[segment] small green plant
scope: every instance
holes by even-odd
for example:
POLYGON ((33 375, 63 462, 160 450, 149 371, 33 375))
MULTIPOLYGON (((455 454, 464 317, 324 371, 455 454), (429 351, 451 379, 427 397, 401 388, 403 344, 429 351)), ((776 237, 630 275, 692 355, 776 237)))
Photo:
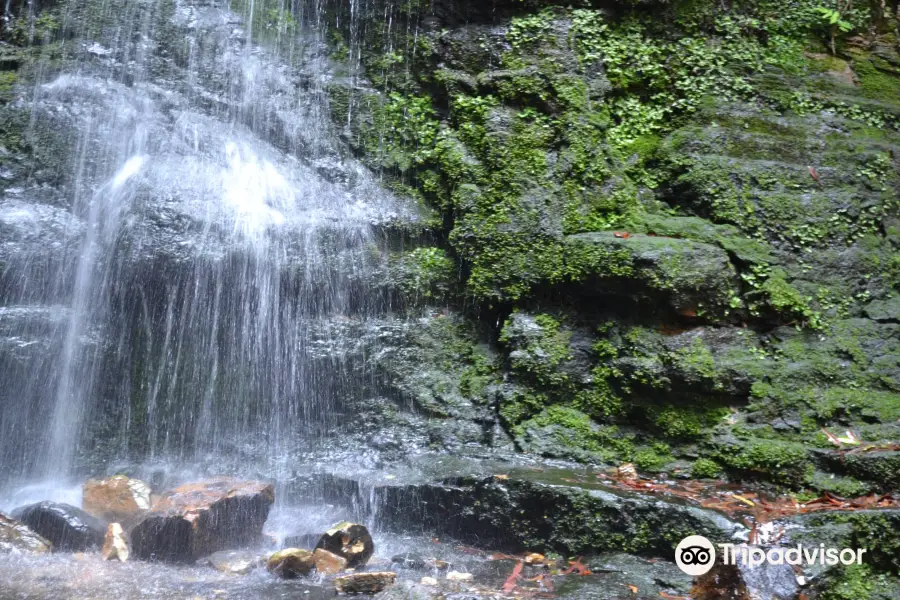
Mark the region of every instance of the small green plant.
POLYGON ((832 55, 836 55, 836 40, 838 36, 846 34, 853 30, 853 24, 844 19, 844 12, 850 8, 851 0, 845 2, 837 1, 837 8, 819 7, 816 10, 820 16, 822 25, 828 30, 832 55))

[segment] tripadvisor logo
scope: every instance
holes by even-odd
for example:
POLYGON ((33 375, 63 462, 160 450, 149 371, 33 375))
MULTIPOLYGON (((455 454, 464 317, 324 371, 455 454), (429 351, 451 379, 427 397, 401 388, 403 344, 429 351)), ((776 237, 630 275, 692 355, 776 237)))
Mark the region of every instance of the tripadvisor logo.
MULTIPOLYGON (((866 549, 834 548, 827 548, 822 543, 818 547, 799 544, 793 547, 781 547, 766 549, 758 547, 725 543, 716 544, 722 550, 722 561, 726 566, 739 564, 752 568, 768 563, 774 565, 812 565, 816 564, 833 566, 839 563, 846 565, 861 564, 866 549)), ((686 537, 677 546, 675 552, 675 561, 679 568, 687 574, 695 577, 709 572, 715 564, 716 550, 712 543, 705 537, 696 535, 686 537)))
POLYGON ((675 551, 675 560, 678 567, 687 574, 693 576, 698 576, 707 573, 714 566, 716 553, 713 545, 707 538, 697 535, 685 537, 678 545, 675 551))

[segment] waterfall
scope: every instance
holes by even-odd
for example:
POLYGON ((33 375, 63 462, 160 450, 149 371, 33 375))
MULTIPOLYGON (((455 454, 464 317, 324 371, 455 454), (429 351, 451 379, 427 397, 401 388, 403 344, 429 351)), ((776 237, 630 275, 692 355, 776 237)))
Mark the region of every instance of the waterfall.
POLYGON ((327 55, 322 3, 290 7, 254 0, 244 6, 204 0, 70 0, 62 5, 61 57, 48 51, 31 89, 14 100, 14 109, 28 113, 30 134, 47 142, 58 164, 43 183, 6 188, 0 201, 0 227, 5 239, 0 296, 0 481, 52 480, 144 463, 215 469, 233 468, 278 475, 294 453, 339 426, 341 410, 358 392, 362 370, 326 350, 345 334, 345 326, 389 310, 382 295, 372 292, 372 252, 386 243, 380 223, 415 219, 415 212, 379 187, 372 174, 350 157, 332 128, 324 86, 335 71, 327 55))

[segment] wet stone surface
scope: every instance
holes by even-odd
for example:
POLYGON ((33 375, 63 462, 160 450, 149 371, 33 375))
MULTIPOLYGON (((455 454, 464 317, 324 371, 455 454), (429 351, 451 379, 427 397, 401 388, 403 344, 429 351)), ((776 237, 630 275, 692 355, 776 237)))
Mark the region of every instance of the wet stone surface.
POLYGON ((134 553, 137 558, 182 562, 192 561, 217 551, 258 542, 262 535, 262 529, 274 499, 274 485, 252 481, 243 481, 227 478, 219 478, 180 486, 164 494, 148 513, 140 517, 139 521, 129 529, 134 553))
POLYGON ((66 504, 47 501, 22 507, 13 511, 11 516, 20 521, 37 533, 51 542, 55 550, 81 551, 98 548, 103 544, 107 526, 105 522, 76 507, 66 504))

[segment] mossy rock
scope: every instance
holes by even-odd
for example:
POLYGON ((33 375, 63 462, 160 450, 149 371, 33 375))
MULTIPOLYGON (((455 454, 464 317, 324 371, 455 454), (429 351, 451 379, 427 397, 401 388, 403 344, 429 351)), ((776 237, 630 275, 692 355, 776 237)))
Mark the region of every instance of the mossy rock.
POLYGON ((549 469, 542 472, 510 471, 497 478, 456 477, 439 483, 415 485, 385 485, 375 489, 383 521, 393 528, 435 531, 478 546, 507 551, 554 551, 567 556, 613 551, 668 557, 679 541, 688 534, 696 534, 723 541, 743 528, 714 512, 658 498, 625 493, 598 484, 588 483, 580 485, 571 483, 579 474, 567 471, 549 469))
POLYGON ((614 232, 591 232, 566 237, 569 271, 594 293, 602 295, 614 293, 617 288, 610 285, 611 280, 635 283, 641 292, 664 297, 675 311, 686 314, 695 314, 705 311, 712 313, 726 310, 730 299, 738 296, 738 276, 726 252, 717 246, 683 239, 635 234, 625 237, 614 232))

